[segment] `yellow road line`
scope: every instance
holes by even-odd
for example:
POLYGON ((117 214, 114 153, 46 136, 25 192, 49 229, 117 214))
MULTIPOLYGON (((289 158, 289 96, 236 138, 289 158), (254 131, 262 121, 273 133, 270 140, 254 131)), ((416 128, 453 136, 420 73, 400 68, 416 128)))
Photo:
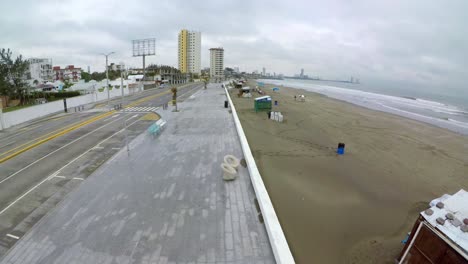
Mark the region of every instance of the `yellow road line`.
POLYGON ((62 116, 61 116, 48 119, 48 120, 46 121, 55 120, 53 121, 61 119, 66 117, 66 115, 62 116))
POLYGON ((140 120, 147 120, 156 121, 160 119, 160 116, 158 114, 154 113, 149 113, 140 118, 140 120))
MULTIPOLYGON (((79 121, 66 126, 55 130, 47 133, 39 137, 22 144, 16 147, 5 152, 0 154, 0 156, 3 156, 16 150, 40 139, 48 137, 48 136, 59 132, 75 126, 81 123, 83 121, 79 121)), ((90 120, 95 118, 99 116, 97 116, 92 118, 88 120, 90 120)), ((84 122, 86 122, 85 120, 84 122)))
MULTIPOLYGON (((114 113, 116 111, 111 111, 107 113, 90 119, 86 121, 71 127, 60 132, 39 140, 34 143, 27 146, 5 157, 0 159, 0 163, 2 163, 14 157, 31 149, 48 141, 68 133, 81 127, 94 122, 98 120, 108 116, 114 113)), ((3 155, 6 154, 5 152, 3 155)))
POLYGON ((19 129, 19 131, 26 131, 36 128, 43 126, 41 125, 33 125, 29 126, 19 129))
MULTIPOLYGON (((52 139, 56 138, 79 128, 86 125, 94 122, 115 113, 117 111, 113 110, 113 111, 108 112, 89 119, 83 122, 80 122, 69 125, 64 128, 58 129, 54 131, 48 133, 33 140, 27 142, 21 145, 0 154, 0 156, 3 156, 14 151, 15 152, 3 158, 0 158, 0 164, 14 157, 31 149, 52 139), (34 143, 29 145, 27 144, 34 142, 34 143)), ((169 90, 164 92, 154 95, 143 98, 126 106, 125 108, 132 107, 152 99, 171 93, 171 91, 169 90)), ((184 88, 189 85, 185 85, 178 88, 184 88)))

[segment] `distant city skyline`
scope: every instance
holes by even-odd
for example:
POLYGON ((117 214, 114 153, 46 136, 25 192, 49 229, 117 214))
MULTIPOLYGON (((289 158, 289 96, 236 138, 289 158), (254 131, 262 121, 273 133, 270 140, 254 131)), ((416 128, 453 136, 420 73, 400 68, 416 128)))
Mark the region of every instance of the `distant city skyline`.
POLYGON ((162 3, 146 0, 139 0, 132 4, 104 0, 98 1, 60 2, 49 0, 39 1, 26 0, 18 2, 4 2, 2 8, 7 11, 0 18, 0 47, 9 48, 27 57, 52 58, 55 65, 62 66, 72 64, 85 69, 90 66, 92 71, 104 71, 105 63, 100 53, 115 51, 109 58, 109 62, 125 62, 128 67, 137 67, 141 64, 140 59, 131 57, 131 40, 149 37, 156 37, 156 56, 147 58, 147 64, 162 64, 177 67, 178 31, 183 28, 203 32, 201 47, 201 68, 210 66, 209 48, 222 46, 230 53, 225 58, 225 66, 239 67, 240 71, 251 72, 266 67, 267 71, 292 75, 302 68, 313 75, 334 78, 356 76, 377 86, 401 86, 424 90, 428 86, 437 88, 434 92, 449 90, 466 93, 465 77, 468 73, 468 35, 464 10, 468 9, 468 1, 455 0, 448 3, 437 1, 409 1, 399 0, 388 2, 361 0, 351 2, 342 0, 328 2, 308 1, 298 1, 293 4, 277 0, 270 1, 267 5, 257 1, 207 2, 199 3, 176 0, 162 3), (155 10, 164 15, 156 16, 155 10))

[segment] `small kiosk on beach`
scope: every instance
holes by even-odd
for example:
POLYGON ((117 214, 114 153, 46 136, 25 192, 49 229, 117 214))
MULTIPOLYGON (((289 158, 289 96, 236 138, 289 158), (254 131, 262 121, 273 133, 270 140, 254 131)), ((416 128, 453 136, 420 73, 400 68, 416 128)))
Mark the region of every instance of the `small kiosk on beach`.
POLYGON ((272 101, 270 96, 264 96, 256 98, 255 98, 254 102, 254 106, 255 112, 262 111, 271 111, 272 107, 272 101))
POLYGON ((430 202, 430 208, 420 213, 401 253, 398 259, 398 263, 410 264, 431 263, 451 263, 464 264, 468 263, 468 193, 463 189, 452 195, 447 194, 430 202))

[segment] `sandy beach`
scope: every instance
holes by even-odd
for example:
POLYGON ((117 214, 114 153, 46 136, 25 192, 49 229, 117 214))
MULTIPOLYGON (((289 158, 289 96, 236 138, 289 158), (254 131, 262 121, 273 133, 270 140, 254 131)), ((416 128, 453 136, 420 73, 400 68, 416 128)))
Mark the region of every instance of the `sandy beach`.
MULTIPOLYGON (((280 86, 280 92, 272 92, 271 86, 265 86, 264 91, 280 104, 273 109, 283 113, 285 121, 280 123, 268 120, 266 112, 255 113, 253 99, 261 95, 254 92, 252 98, 238 98, 236 89, 231 89, 231 95, 255 158, 297 263, 392 263, 403 247, 401 241, 410 230, 420 211, 427 209, 429 201, 446 193, 452 194, 462 188, 468 191, 468 138, 437 127, 385 113, 374 111, 305 91, 280 86), (335 152, 338 142, 346 143, 346 154, 338 157, 335 152), (306 94, 306 102, 294 101, 294 94, 306 94)), ((255 83, 249 83, 250 87, 255 87, 255 83)))

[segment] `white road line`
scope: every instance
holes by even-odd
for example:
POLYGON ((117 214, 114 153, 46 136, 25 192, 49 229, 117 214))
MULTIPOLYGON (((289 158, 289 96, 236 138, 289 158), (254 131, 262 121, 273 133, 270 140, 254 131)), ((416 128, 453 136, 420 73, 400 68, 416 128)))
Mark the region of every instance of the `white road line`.
POLYGON ((47 177, 42 181, 29 190, 25 193, 19 197, 11 203, 1 211, 0 210, 0 215, 2 214, 8 209, 28 194, 39 186, 46 181, 49 180, 50 177, 47 177))
POLYGON ((133 116, 126 120, 129 120, 138 116, 138 114, 137 114, 133 116))
POLYGON ((84 179, 85 178, 73 177, 73 180, 79 180, 83 181, 84 179))
POLYGON ((115 147, 113 148, 111 149, 113 150, 120 150, 122 148, 115 147))
POLYGON ((101 146, 97 146, 92 149, 101 149, 105 148, 101 146))
POLYGON ((21 239, 20 238, 20 237, 14 235, 8 234, 5 235, 12 238, 13 238, 17 240, 21 239))
POLYGON ((120 119, 117 119, 110 122, 82 136, 59 148, 40 158, 26 166, 14 173, 10 175, 4 179, 0 181, 0 185, 1 184, 9 179, 13 177, 19 173, 25 170, 44 159, 62 149, 89 135, 113 123, 119 120, 120 119))
MULTIPOLYGON (((0 210, 0 215, 2 214, 8 209, 32 191, 45 182, 51 178, 57 176, 58 173, 66 167, 86 154, 91 151, 94 147, 92 147, 71 161, 66 164, 58 170, 42 181, 37 184, 29 190, 22 195, 16 199, 1 211, 0 210)), ((98 143, 97 145, 99 145, 108 140, 117 134, 123 131, 125 129, 121 129, 113 134, 107 138, 98 143)), ((137 120, 126 126, 129 127, 140 120, 137 120)))
POLYGON ((57 175, 49 177, 49 180, 53 178, 61 178, 63 179, 67 178, 64 176, 60 176, 57 175))

